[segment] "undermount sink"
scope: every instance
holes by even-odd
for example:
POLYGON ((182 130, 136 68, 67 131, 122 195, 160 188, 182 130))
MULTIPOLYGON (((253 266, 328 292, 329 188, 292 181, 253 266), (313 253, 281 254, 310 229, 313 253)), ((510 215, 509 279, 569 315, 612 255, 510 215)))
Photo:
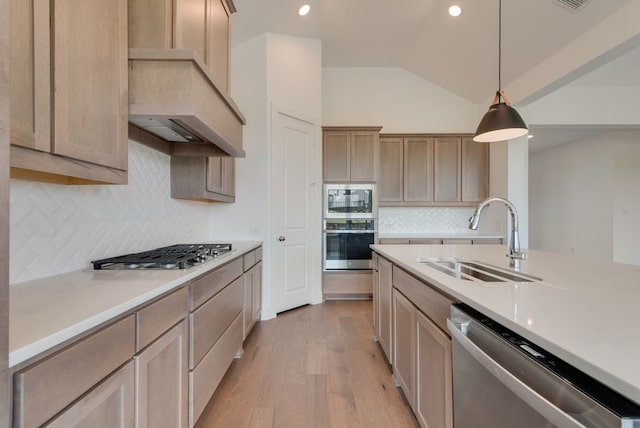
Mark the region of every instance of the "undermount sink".
POLYGON ((507 272, 502 268, 478 262, 474 260, 466 260, 454 258, 418 258, 417 261, 423 264, 455 278, 470 281, 493 282, 526 282, 543 281, 540 278, 524 274, 507 272))

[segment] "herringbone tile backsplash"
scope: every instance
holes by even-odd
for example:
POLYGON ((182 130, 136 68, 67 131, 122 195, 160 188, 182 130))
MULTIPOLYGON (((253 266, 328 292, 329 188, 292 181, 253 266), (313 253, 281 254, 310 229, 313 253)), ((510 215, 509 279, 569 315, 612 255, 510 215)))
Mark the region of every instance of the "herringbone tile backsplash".
POLYGON ((170 198, 170 157, 140 144, 129 141, 129 185, 110 185, 68 186, 20 180, 11 180, 10 215, 10 284, 89 267, 91 260, 150 249, 165 245, 209 240, 209 205, 197 202, 181 201, 170 198))
POLYGON ((394 233, 403 234, 409 233, 424 234, 434 233, 451 234, 469 234, 468 223, 468 218, 474 213, 474 208, 441 208, 385 207, 378 210, 379 221, 378 226, 378 232, 384 234, 394 233))

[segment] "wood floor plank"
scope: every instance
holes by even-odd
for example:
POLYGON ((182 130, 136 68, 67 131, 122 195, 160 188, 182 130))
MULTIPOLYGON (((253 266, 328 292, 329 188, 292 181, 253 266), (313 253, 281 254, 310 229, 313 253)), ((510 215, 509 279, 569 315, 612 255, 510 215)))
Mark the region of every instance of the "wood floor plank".
POLYGON ((366 427, 416 427, 417 423, 401 393, 394 385, 390 369, 377 343, 372 340, 373 334, 371 323, 372 301, 332 301, 319 305, 307 306, 278 315, 275 319, 257 323, 245 343, 243 358, 234 361, 198 422, 195 428, 239 427, 261 428, 268 427, 288 428, 307 427, 319 428, 366 427))

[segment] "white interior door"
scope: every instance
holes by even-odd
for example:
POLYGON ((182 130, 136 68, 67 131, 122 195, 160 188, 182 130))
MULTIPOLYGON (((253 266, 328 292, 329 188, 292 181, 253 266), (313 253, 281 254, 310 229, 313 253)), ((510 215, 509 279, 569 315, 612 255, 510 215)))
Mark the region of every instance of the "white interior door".
POLYGON ((295 117, 274 107, 272 114, 272 193, 271 204, 273 249, 272 256, 272 285, 274 292, 274 306, 277 313, 313 302, 312 301, 313 243, 313 200, 314 186, 311 175, 311 159, 314 143, 315 125, 309 121, 295 117))

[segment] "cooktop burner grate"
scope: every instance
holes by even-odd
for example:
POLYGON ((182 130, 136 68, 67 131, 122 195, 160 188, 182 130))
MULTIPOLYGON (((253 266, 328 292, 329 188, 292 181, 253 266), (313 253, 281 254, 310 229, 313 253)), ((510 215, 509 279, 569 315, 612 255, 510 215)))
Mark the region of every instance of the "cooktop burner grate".
POLYGON ((155 269, 185 269, 230 252, 232 248, 232 244, 177 244, 170 246, 156 249, 148 251, 92 261, 93 267, 96 270, 155 269))

